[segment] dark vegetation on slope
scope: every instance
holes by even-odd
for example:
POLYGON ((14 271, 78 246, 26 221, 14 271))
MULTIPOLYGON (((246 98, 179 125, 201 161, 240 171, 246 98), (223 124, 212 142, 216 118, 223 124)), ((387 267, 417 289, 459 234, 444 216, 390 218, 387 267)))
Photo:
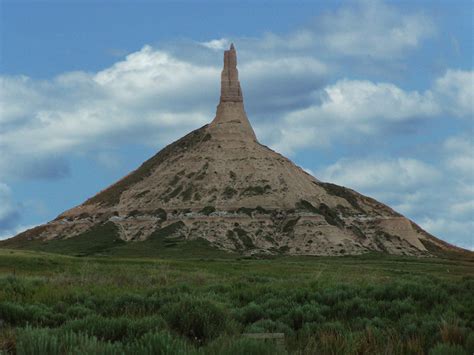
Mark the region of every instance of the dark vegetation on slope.
POLYGON ((313 206, 311 203, 305 200, 300 200, 296 205, 296 209, 322 215, 325 219, 328 224, 341 228, 344 227, 344 223, 339 217, 336 210, 332 209, 324 203, 320 203, 318 207, 313 206))
POLYGON ((103 254, 113 248, 126 244, 123 240, 119 238, 118 227, 112 222, 108 222, 104 224, 98 225, 87 231, 76 236, 68 238, 48 240, 44 241, 40 239, 16 238, 2 242, 0 247, 19 248, 41 251, 79 256, 103 254))
POLYGON ((201 143, 207 141, 212 138, 206 131, 207 125, 206 125, 186 135, 177 141, 167 146, 151 158, 143 163, 140 167, 111 186, 86 201, 84 204, 100 204, 106 206, 112 206, 118 203, 122 192, 131 186, 139 182, 150 175, 153 171, 155 169, 172 155, 177 155, 194 148, 201 143))
POLYGON ((0 317, 3 325, 0 329, 0 352, 63 354, 67 353, 154 354, 164 352, 186 354, 410 354, 471 354, 474 349, 474 280, 472 262, 369 255, 358 257, 320 258, 298 258, 280 257, 273 260, 171 259, 165 260, 74 257, 20 251, 0 250, 0 317), (285 334, 284 345, 243 338, 241 333, 281 332, 285 334))
POLYGON ((356 209, 360 210, 360 207, 357 201, 357 197, 356 194, 349 189, 342 186, 336 185, 331 183, 327 183, 319 182, 318 185, 322 187, 326 190, 326 192, 334 196, 337 196, 343 198, 347 201, 356 209))

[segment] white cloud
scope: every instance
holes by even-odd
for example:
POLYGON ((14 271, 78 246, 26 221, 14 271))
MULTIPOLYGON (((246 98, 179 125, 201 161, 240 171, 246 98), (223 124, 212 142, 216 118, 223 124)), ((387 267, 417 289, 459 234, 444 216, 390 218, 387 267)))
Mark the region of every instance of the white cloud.
POLYGON ((320 16, 315 17, 312 23, 287 35, 280 35, 268 33, 263 37, 261 45, 265 50, 303 50, 307 51, 313 49, 322 53, 355 58, 369 58, 379 60, 391 60, 405 56, 410 51, 420 46, 423 41, 432 37, 436 31, 434 24, 431 18, 422 13, 403 13, 394 7, 375 0, 362 0, 342 7, 335 11, 326 13, 320 16))
POLYGON ((374 83, 369 81, 349 80, 339 80, 333 85, 328 86, 323 90, 321 104, 299 111, 294 112, 286 119, 290 121, 297 120, 309 121, 320 118, 333 122, 344 123, 358 123, 362 131, 371 130, 374 120, 395 121, 400 121, 419 116, 433 116, 439 112, 439 108, 434 101, 430 93, 422 94, 415 91, 407 92, 390 83, 374 83))
POLYGON ((443 102, 446 112, 449 112, 459 116, 474 118, 474 71, 468 71, 448 69, 444 75, 436 80, 434 90, 439 100, 443 102))
POLYGON ((139 137, 142 143, 162 144, 177 136, 210 120, 218 91, 219 71, 217 67, 198 65, 177 59, 161 51, 157 51, 146 45, 142 50, 131 54, 122 61, 98 73, 86 73, 82 72, 66 73, 48 81, 38 81, 24 77, 3 77, 0 98, 2 110, 0 118, 0 148, 2 152, 0 159, 0 177, 5 178, 20 174, 36 161, 56 159, 66 153, 103 149, 133 141, 139 137))
POLYGON ((225 38, 220 38, 222 39, 209 40, 211 41, 204 42, 200 42, 199 44, 207 48, 211 49, 215 51, 222 51, 229 48, 230 42, 229 40, 225 38))
POLYGON ((281 124, 280 135, 275 135, 275 149, 291 154, 296 149, 311 146, 315 147, 329 144, 336 140, 343 140, 345 136, 354 134, 371 135, 379 133, 381 129, 391 125, 402 125, 407 122, 438 116, 442 111, 430 91, 422 93, 415 91, 406 91, 390 83, 375 83, 370 81, 352 80, 344 79, 326 87, 321 91, 313 92, 312 104, 305 108, 293 110, 284 116, 281 124))
POLYGON ((448 138, 444 143, 443 147, 446 154, 445 163, 446 167, 450 170, 453 175, 468 181, 474 182, 474 140, 473 136, 456 136, 448 138))
POLYGON ((406 192, 416 190, 419 186, 436 181, 439 177, 439 172, 431 166, 421 161, 415 159, 405 158, 398 158, 390 160, 353 160, 347 159, 341 160, 327 167, 322 171, 318 175, 320 179, 333 182, 354 188, 361 191, 375 191, 379 190, 384 191, 389 185, 391 192, 405 191, 406 192))
POLYGON ((424 40, 431 37, 435 32, 434 24, 430 18, 420 13, 412 14, 403 14, 395 8, 379 1, 367 0, 356 3, 351 7, 342 8, 335 12, 324 16, 320 18, 324 45, 335 52, 343 55, 382 58, 386 59, 405 54, 409 50, 416 48, 424 40))
MULTIPOLYGON (((391 83, 343 79, 325 87, 321 90, 312 91, 307 97, 311 99, 311 103, 302 108, 296 108, 282 116, 279 133, 273 133, 271 144, 274 148, 288 154, 293 154, 295 150, 307 147, 317 147, 332 144, 355 134, 373 136, 389 129, 400 128, 427 119, 444 116, 459 117, 472 117, 473 93, 473 72, 449 70, 441 77, 436 79, 433 87, 423 92, 415 91, 407 91, 391 83)), ((474 158, 472 154, 465 153, 451 158, 451 164, 454 168, 465 169, 472 169, 474 158)), ((470 143, 469 153, 474 150, 474 144, 470 143)))

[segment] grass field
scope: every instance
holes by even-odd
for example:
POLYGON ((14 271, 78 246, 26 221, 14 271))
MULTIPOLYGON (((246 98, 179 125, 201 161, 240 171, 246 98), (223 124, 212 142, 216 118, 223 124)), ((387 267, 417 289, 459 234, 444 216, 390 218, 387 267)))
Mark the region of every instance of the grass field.
POLYGON ((400 257, 373 254, 355 257, 277 257, 269 259, 252 259, 212 251, 204 245, 195 245, 196 253, 189 252, 190 246, 156 256, 144 249, 139 252, 150 257, 133 258, 125 252, 99 256, 69 256, 32 251, 0 249, 0 353, 37 354, 327 354, 473 354, 474 347, 474 262, 466 260, 400 257), (284 344, 270 340, 258 340, 246 338, 243 333, 285 333, 284 344))

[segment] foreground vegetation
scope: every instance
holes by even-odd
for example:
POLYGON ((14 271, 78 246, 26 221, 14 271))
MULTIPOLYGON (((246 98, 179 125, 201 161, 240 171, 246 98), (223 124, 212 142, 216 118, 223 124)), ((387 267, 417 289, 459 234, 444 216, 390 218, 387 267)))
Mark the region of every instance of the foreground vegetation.
POLYGON ((191 258, 130 258, 114 256, 91 257, 74 257, 37 252, 0 249, 0 353, 39 354, 274 354, 473 354, 474 347, 474 263, 468 260, 424 259, 370 255, 354 257, 248 259, 235 257, 195 259, 191 258), (285 333, 284 342, 246 338, 243 333, 285 333))

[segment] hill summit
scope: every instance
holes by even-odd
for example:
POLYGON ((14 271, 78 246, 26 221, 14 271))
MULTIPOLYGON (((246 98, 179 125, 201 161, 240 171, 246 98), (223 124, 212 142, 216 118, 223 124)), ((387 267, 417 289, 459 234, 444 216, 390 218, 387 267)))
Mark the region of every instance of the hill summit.
POLYGON ((145 243, 151 240, 161 240, 160 249, 178 243, 204 240, 207 244, 225 251, 235 251, 247 254, 258 253, 304 255, 333 255, 358 254, 374 251, 403 255, 429 255, 433 252, 458 249, 427 233, 411 221, 382 203, 344 187, 319 181, 286 158, 259 143, 245 112, 243 96, 238 76, 236 50, 232 44, 224 53, 224 65, 221 76, 221 95, 215 118, 211 122, 167 146, 128 175, 78 206, 63 213, 49 223, 36 227, 2 243, 6 247, 27 247, 40 244, 44 246, 70 242, 72 246, 80 242, 94 244, 110 235, 115 244, 106 244, 107 248, 119 248, 131 243, 145 243))

